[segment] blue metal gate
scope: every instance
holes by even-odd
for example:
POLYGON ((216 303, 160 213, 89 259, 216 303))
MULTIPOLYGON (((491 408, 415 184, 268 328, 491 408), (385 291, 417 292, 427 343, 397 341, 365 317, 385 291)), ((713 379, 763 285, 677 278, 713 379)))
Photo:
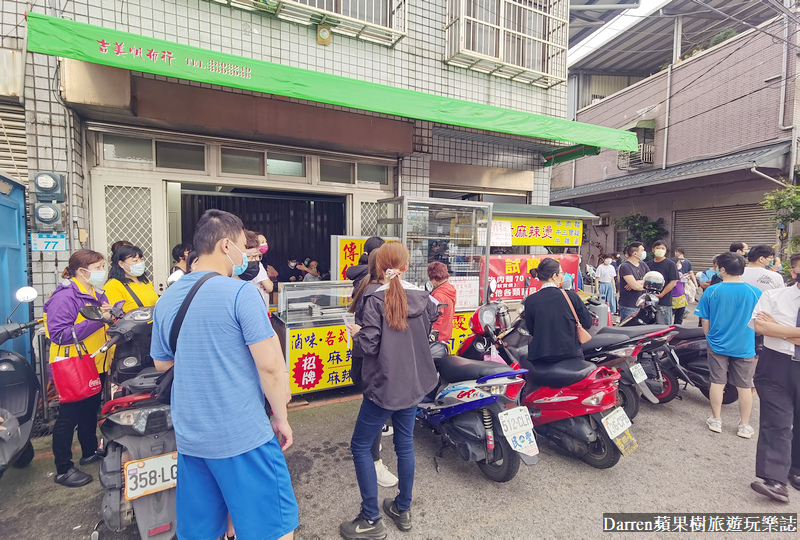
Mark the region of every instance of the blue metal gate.
MULTIPOLYGON (((0 317, 2 324, 17 302, 15 296, 16 289, 28 285, 27 245, 25 211, 25 192, 23 186, 0 172, 0 317)), ((19 338, 6 342, 4 348, 13 350, 21 354, 27 359, 31 359, 31 333, 26 333, 19 338)), ((19 308, 11 320, 18 322, 30 321, 28 305, 19 308)))

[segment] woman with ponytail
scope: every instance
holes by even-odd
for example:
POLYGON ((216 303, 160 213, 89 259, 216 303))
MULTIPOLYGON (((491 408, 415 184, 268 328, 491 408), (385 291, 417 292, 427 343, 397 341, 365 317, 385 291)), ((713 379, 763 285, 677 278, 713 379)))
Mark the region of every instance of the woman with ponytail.
POLYGON ((385 538, 386 531, 378 504, 377 476, 370 449, 386 421, 391 417, 394 429, 394 444, 398 459, 399 495, 395 498, 384 499, 382 506, 384 512, 403 532, 411 529, 410 511, 415 462, 414 457, 413 432, 417 405, 436 385, 438 380, 428 341, 433 322, 438 318, 438 304, 427 292, 401 279, 409 266, 409 252, 400 242, 387 242, 374 254, 378 287, 364 290, 361 325, 349 325, 354 342, 354 356, 363 357, 362 373, 364 397, 350 444, 362 499, 361 510, 356 520, 341 523, 340 532, 346 540, 385 538))

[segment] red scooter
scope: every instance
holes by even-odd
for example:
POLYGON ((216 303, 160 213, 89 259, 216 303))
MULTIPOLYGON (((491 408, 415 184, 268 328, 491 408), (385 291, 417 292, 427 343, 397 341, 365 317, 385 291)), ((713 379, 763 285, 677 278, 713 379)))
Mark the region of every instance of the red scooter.
MULTIPOLYGON (((573 359, 553 364, 534 365, 525 361, 524 366, 530 372, 523 377, 526 381, 522 402, 529 409, 536 433, 551 440, 567 453, 577 457, 595 468, 610 468, 618 462, 621 455, 629 455, 639 446, 630 431, 631 422, 624 410, 617 406, 617 385, 620 375, 612 369, 614 361, 601 366, 582 360, 573 359)), ((462 345, 457 354, 470 358, 482 352, 485 360, 497 355, 516 368, 527 356, 527 345, 531 336, 519 321, 510 324, 507 305, 497 301, 484 304, 470 318, 469 324, 473 334, 462 345)), ((623 363, 626 357, 620 357, 617 362, 623 363)))

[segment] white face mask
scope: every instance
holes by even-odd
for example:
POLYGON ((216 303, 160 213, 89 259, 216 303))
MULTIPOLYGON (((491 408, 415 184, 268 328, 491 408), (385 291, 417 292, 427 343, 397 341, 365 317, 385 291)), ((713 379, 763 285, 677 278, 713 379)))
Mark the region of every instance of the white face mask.
POLYGON ((88 284, 94 287, 101 287, 105 283, 107 275, 105 270, 95 270, 81 269, 90 273, 90 277, 85 278, 88 284))
POLYGON ((137 263, 132 265, 128 265, 129 271, 129 275, 136 277, 143 275, 145 268, 145 263, 144 261, 137 263))
POLYGON ((610 265, 612 261, 612 259, 608 258, 607 259, 603 259, 605 260, 603 261, 605 265, 610 265))

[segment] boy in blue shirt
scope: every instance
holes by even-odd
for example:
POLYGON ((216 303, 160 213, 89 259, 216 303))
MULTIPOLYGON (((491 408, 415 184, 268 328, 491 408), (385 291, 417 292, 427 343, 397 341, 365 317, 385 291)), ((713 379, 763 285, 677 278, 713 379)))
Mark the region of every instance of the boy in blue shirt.
POLYGON ((745 259, 739 254, 727 252, 716 257, 717 274, 723 281, 709 287, 701 298, 695 313, 700 318, 708 343, 708 359, 711 384, 709 394, 712 416, 706 420, 709 430, 718 433, 722 432, 721 410, 724 387, 729 381, 738 388, 740 419, 737 436, 750 439, 755 431, 749 424, 753 400, 753 377, 756 365, 755 332, 748 325, 762 291, 740 279, 745 267, 745 259))

